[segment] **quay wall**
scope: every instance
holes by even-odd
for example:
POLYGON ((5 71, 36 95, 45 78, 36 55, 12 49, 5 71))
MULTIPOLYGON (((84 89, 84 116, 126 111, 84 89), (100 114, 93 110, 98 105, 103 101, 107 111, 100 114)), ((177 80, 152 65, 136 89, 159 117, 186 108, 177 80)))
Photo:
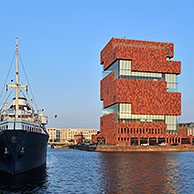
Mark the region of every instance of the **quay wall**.
POLYGON ((69 147, 73 149, 78 149, 88 151, 106 152, 181 152, 190 151, 194 151, 194 146, 145 146, 147 147, 139 146, 119 146, 111 145, 105 146, 107 145, 99 146, 81 146, 75 145, 69 147))

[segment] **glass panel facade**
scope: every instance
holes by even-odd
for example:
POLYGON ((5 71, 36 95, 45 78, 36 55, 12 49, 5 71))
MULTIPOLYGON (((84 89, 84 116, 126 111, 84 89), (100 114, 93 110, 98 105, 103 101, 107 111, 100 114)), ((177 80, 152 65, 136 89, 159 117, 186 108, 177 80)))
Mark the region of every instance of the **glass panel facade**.
POLYGON ((117 79, 118 78, 119 66, 119 60, 116 61, 109 67, 104 71, 104 66, 103 68, 102 75, 102 79, 107 76, 107 75, 113 71, 114 71, 114 79, 117 79))
POLYGON ((127 71, 123 72, 125 71, 120 71, 120 75, 119 78, 124 79, 129 79, 144 80, 160 81, 164 81, 164 78, 162 73, 158 73, 144 72, 137 72, 129 70, 131 71, 127 73, 125 72, 127 71))
POLYGON ((129 60, 119 60, 119 78, 122 78, 120 76, 124 75, 129 76, 131 75, 131 61, 129 60))
POLYGON ((114 73, 114 78, 117 79, 128 79, 143 80, 162 81, 166 81, 167 83, 167 92, 177 92, 177 75, 175 74, 154 73, 152 72, 141 72, 131 71, 131 65, 132 61, 130 60, 116 60, 115 62, 102 73, 102 78, 106 77, 107 75, 113 71, 114 73))
POLYGON ((113 105, 106 108, 103 108, 102 113, 103 116, 106 115, 113 113, 114 113, 114 118, 115 122, 118 122, 118 117, 119 103, 117 103, 113 105))
POLYGON ((102 114, 103 116, 109 114, 113 113, 116 114, 118 113, 118 105, 120 104, 117 103, 113 105, 106 108, 103 108, 102 114))
POLYGON ((114 119, 116 123, 155 123, 159 123, 163 124, 166 123, 167 125, 167 131, 170 133, 175 133, 177 128, 177 122, 178 124, 177 117, 178 116, 164 115, 147 115, 135 114, 131 114, 131 104, 129 103, 117 103, 113 105, 103 109, 103 116, 112 113, 114 113, 114 119))
POLYGON ((174 133, 172 132, 176 131, 177 127, 176 129, 177 125, 177 116, 166 115, 165 117, 165 121, 167 125, 167 131, 170 133, 174 133))
POLYGON ((120 117, 124 118, 128 118, 128 115, 131 115, 131 104, 127 103, 119 103, 119 111, 120 115, 119 113, 119 119, 120 117))
POLYGON ((176 92, 177 90, 177 83, 176 76, 177 78, 176 74, 165 74, 165 80, 167 83, 167 91, 170 92, 176 92))
POLYGON ((126 115, 119 113, 119 122, 124 123, 165 123, 165 119, 164 115, 148 115, 132 114, 127 114, 129 115, 125 114, 126 115))
POLYGON ((114 78, 117 79, 130 79, 143 80, 162 81, 166 81, 167 83, 167 92, 178 92, 177 87, 177 75, 175 74, 170 74, 146 72, 141 72, 131 71, 131 62, 133 61, 127 60, 116 60, 113 64, 104 71, 104 67, 103 70, 102 75, 102 79, 107 76, 107 75, 113 71, 114 71, 114 78))

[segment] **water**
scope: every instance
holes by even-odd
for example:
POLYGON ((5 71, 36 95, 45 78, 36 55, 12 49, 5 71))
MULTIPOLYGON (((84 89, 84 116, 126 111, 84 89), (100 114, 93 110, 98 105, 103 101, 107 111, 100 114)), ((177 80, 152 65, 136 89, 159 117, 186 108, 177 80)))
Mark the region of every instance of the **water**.
POLYGON ((5 174, 0 174, 0 193, 19 193, 56 194, 60 193, 64 194, 73 193, 84 193, 95 194, 104 193, 108 194, 133 193, 186 193, 190 194, 194 192, 194 152, 166 153, 159 153, 155 152, 145 153, 111 153, 89 152, 77 150, 58 150, 48 149, 47 166, 36 170, 14 176, 9 176, 5 174))

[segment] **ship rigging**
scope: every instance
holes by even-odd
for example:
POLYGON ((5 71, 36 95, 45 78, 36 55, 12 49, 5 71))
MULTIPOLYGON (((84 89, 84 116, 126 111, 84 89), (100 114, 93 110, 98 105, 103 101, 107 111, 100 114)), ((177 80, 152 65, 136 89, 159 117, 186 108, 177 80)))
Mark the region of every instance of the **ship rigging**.
POLYGON ((6 94, 3 96, 1 92, 0 97, 1 101, 0 116, 0 170, 13 174, 23 172, 40 166, 46 163, 46 158, 47 146, 48 138, 48 134, 45 127, 47 123, 47 116, 44 116, 43 110, 39 112, 37 106, 35 102, 36 110, 34 110, 33 105, 33 100, 28 101, 25 92, 28 96, 28 86, 31 92, 33 98, 33 95, 29 81, 27 86, 19 83, 19 65, 18 60, 19 56, 27 81, 28 81, 27 75, 25 71, 23 63, 18 51, 18 39, 16 36, 16 48, 15 55, 16 59, 15 72, 15 83, 13 84, 11 79, 11 84, 6 84, 12 66, 12 62, 4 86, 6 85, 6 94), (8 102, 9 98, 15 89, 15 96, 10 104, 8 102), (7 99, 4 101, 5 97, 7 99))

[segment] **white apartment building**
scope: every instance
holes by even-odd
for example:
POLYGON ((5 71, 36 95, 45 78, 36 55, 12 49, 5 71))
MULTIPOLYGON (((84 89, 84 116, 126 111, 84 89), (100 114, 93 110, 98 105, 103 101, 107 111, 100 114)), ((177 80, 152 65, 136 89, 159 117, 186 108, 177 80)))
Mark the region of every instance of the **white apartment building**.
POLYGON ((49 135, 49 142, 62 142, 74 140, 74 136, 76 135, 80 135, 82 133, 85 139, 89 141, 93 140, 92 139, 92 135, 96 135, 97 133, 97 129, 69 129, 71 128, 65 129, 49 128, 47 128, 47 131, 49 135))

